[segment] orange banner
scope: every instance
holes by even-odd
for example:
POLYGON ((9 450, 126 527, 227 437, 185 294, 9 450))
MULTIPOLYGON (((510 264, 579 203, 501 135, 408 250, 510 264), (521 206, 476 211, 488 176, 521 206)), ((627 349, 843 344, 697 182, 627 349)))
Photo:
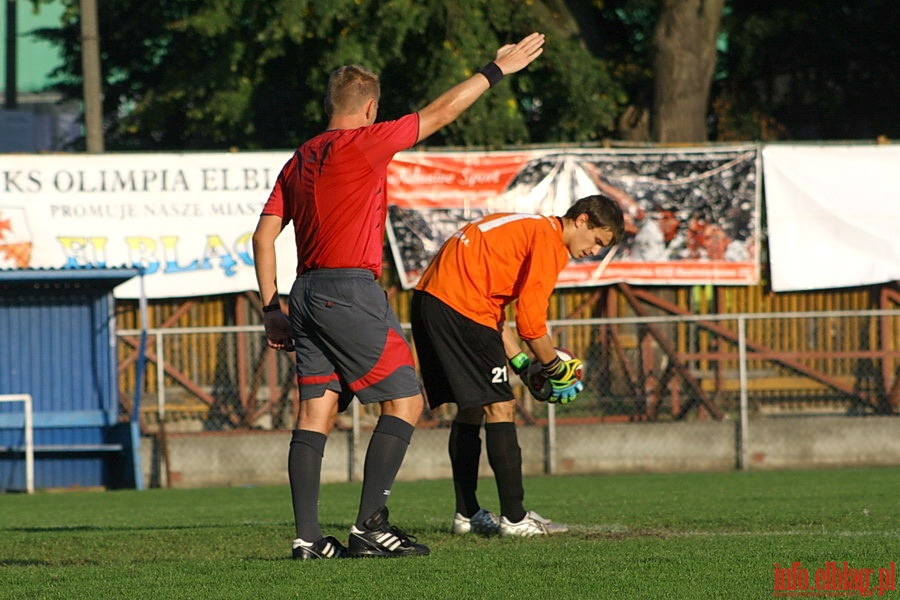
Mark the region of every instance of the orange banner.
POLYGON ((758 153, 755 147, 666 151, 624 150, 535 150, 511 152, 405 152, 396 156, 388 169, 389 242, 404 287, 411 288, 443 242, 463 224, 493 212, 511 212, 562 215, 576 199, 603 192, 619 202, 626 216, 626 238, 610 259, 602 256, 579 262, 572 261, 558 280, 560 286, 588 286, 620 282, 657 285, 693 284, 751 285, 759 282, 758 249, 759 214, 758 153))

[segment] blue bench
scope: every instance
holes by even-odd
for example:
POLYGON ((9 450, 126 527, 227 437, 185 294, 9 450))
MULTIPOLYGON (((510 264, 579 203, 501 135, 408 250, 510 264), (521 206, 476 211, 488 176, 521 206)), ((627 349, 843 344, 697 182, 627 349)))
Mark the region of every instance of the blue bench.
MULTIPOLYGON (((113 487, 128 487, 143 489, 139 455, 140 433, 138 424, 131 422, 118 422, 113 415, 105 411, 84 411, 34 412, 32 426, 34 442, 32 447, 36 463, 35 471, 39 473, 43 463, 58 471, 70 464, 72 469, 96 473, 106 469, 114 483, 113 487)), ((7 463, 20 460, 26 455, 24 433, 24 412, 0 411, 0 462, 7 463)))

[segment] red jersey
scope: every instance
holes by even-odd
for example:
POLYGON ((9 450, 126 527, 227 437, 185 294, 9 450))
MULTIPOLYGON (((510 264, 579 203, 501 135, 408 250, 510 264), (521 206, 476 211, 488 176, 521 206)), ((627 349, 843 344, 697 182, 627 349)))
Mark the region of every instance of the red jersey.
POLYGON ((426 270, 416 288, 435 296, 458 312, 478 323, 495 329, 503 319, 505 306, 516 299, 516 320, 518 335, 525 340, 537 339, 547 333, 546 321, 550 295, 555 287, 559 274, 568 262, 569 254, 562 240, 562 224, 559 218, 531 214, 496 213, 465 226, 447 241, 426 270))
POLYGON ((413 147, 418 137, 418 114, 412 113, 397 120, 383 122, 355 129, 327 131, 302 144, 284 166, 261 213, 293 221, 298 258, 297 275, 308 270, 324 268, 361 268, 371 270, 378 278, 381 272, 387 200, 386 193, 386 168, 397 152, 413 147))

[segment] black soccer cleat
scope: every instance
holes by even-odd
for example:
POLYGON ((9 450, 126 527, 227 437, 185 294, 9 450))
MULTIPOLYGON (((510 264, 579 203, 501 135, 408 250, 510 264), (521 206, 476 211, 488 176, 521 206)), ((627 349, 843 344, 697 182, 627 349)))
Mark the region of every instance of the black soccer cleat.
POLYGON ((350 557, 386 557, 425 556, 430 554, 429 548, 422 544, 416 543, 416 539, 390 524, 388 520, 388 507, 382 507, 364 522, 362 530, 355 526, 351 528, 348 545, 350 557))
POLYGON ((336 558, 346 558, 349 556, 347 548, 333 536, 328 536, 320 539, 314 542, 306 542, 299 538, 295 539, 292 545, 292 555, 293 559, 302 560, 327 559, 336 558))

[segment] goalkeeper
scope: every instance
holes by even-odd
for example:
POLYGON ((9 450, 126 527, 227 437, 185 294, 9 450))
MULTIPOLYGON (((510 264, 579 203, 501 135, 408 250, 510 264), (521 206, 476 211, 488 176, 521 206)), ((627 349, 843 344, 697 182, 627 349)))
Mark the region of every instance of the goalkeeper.
POLYGON ((561 361, 556 352, 546 324, 549 298, 568 260, 595 256, 602 248, 618 243, 624 235, 623 211, 613 199, 599 194, 579 199, 562 217, 507 213, 493 214, 463 227, 445 243, 424 273, 412 296, 411 325, 427 400, 432 409, 447 402, 458 406, 448 443, 456 500, 453 532, 529 536, 567 531, 566 527, 525 509, 521 454, 514 422, 515 401, 509 379, 509 365, 515 373, 523 375, 531 360, 521 351, 519 339, 505 322, 506 305, 515 302, 517 332, 539 362, 551 386, 549 401, 565 403, 574 400, 582 385, 575 376, 580 360, 561 361), (481 447, 480 430, 483 422, 488 461, 494 473, 500 499, 500 517, 480 506, 476 494, 481 447))

